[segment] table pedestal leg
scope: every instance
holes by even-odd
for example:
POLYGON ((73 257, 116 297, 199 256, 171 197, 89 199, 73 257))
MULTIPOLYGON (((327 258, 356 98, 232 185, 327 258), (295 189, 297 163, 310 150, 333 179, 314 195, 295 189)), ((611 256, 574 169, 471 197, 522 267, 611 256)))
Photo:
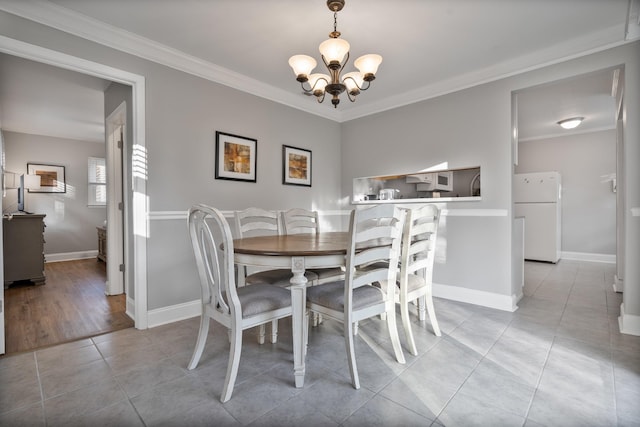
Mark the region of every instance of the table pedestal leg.
POLYGON ((292 324, 293 346, 294 366, 295 386, 299 388, 303 387, 305 372, 305 324, 306 302, 306 289, 307 279, 304 274, 305 270, 304 257, 292 257, 292 268, 293 276, 290 281, 292 286, 290 287, 292 302, 292 324))

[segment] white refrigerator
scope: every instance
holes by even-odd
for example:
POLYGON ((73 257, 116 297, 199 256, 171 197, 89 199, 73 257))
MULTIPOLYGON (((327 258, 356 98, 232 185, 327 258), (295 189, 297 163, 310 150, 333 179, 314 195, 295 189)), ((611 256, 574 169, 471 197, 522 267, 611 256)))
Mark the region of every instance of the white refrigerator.
POLYGON ((534 173, 515 174, 513 188, 515 217, 524 217, 524 258, 528 260, 544 261, 555 263, 559 262, 561 251, 561 175, 557 172, 538 172, 534 173))

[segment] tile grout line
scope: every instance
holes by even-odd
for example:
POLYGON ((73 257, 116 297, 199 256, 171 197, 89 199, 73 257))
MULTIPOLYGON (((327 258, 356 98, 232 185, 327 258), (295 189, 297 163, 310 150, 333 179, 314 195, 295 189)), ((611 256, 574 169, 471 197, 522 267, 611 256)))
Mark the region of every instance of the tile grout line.
MULTIPOLYGON (((413 365, 419 360, 423 358, 442 342, 442 339, 439 339, 437 343, 435 344, 421 355, 416 356, 414 361, 409 365, 405 366, 403 370, 397 374, 381 388, 378 392, 374 392, 374 395, 356 410, 351 413, 340 425, 342 426, 347 420, 361 408, 368 403, 375 397, 379 397, 400 406, 413 413, 423 418, 428 420, 427 417, 400 403, 392 400, 382 395, 382 391, 394 381, 396 380, 413 365)), ((432 420, 430 426, 437 421, 437 416, 435 413, 436 417, 432 420)), ((366 388, 371 391, 373 390, 366 388)), ((426 322, 426 318, 424 321, 426 322)))
POLYGON ((147 426, 143 418, 139 412, 137 408, 132 401, 132 398, 128 394, 121 383, 118 379, 116 374, 111 366, 107 361, 106 358, 95 341, 91 338, 92 344, 96 349, 96 350, 100 355, 103 361, 107 366, 111 374, 111 376, 118 386, 118 387, 122 392, 126 398, 126 401, 130 404, 143 426, 147 426))
POLYGON ((607 291, 607 277, 606 272, 603 271, 603 275, 602 279, 603 289, 605 292, 605 302, 607 311, 607 315, 609 338, 609 353, 611 364, 611 369, 613 392, 613 407, 615 415, 616 421, 616 425, 620 425, 620 421, 618 411, 617 386, 618 387, 616 376, 616 363, 614 355, 613 335, 611 333, 611 321, 609 303, 609 295, 607 291))
MULTIPOLYGON (((553 347, 556 337, 557 327, 559 324, 567 304, 569 296, 565 301, 560 319, 554 331, 553 338, 545 356, 545 360, 542 367, 540 371, 535 385, 534 392, 531 397, 528 404, 527 409, 525 413, 525 424, 529 417, 530 411, 536 396, 538 392, 540 383, 550 356, 551 350, 553 347)), ((541 280, 540 285, 548 278, 551 273, 551 270, 549 270, 542 281, 541 280)), ((573 288, 573 282, 571 288, 573 288)), ((569 295, 571 291, 570 289, 569 295)))
POLYGON ((42 413, 45 426, 47 425, 46 413, 45 406, 44 392, 43 388, 40 374, 40 370, 38 360, 36 353, 34 350, 33 354, 35 365, 36 370, 36 374, 38 382, 40 394, 40 399, 42 413))

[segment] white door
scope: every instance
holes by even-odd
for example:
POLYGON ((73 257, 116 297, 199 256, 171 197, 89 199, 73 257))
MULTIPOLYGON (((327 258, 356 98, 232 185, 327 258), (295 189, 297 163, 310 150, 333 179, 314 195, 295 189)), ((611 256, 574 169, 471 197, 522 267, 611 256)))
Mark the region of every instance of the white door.
MULTIPOLYGON (((5 354, 5 329, 4 324, 5 320, 4 307, 4 270, 3 263, 0 263, 0 280, 2 283, 2 290, 0 290, 0 354, 5 354)), ((0 259, 4 260, 3 245, 0 245, 0 259)), ((3 239, 3 226, 0 226, 0 243, 3 239)), ((2 187, 4 192, 4 174, 2 169, 2 187)))
POLYGON ((123 214, 122 159, 126 120, 126 106, 123 102, 107 119, 106 124, 107 133, 106 150, 107 186, 107 277, 106 295, 116 295, 124 293, 124 259, 123 214))
MULTIPOLYGON (((4 291, 4 265, 3 261, 0 265, 0 280, 2 283, 2 290, 0 290, 0 354, 5 354, 5 327, 4 291)), ((1 158, 0 167, 0 176, 2 195, 3 197, 5 192, 4 171, 5 164, 4 161, 4 143, 1 128, 0 131, 0 154, 1 158)), ((0 244, 0 259, 4 260, 3 244, 0 244)), ((0 225, 0 243, 3 242, 3 225, 0 225)))

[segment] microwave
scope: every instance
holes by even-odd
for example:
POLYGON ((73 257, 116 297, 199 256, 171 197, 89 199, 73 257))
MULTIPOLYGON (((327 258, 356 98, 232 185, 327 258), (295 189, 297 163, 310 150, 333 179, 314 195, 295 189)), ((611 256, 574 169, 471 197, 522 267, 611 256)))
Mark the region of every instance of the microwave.
POLYGON ((416 183, 416 187, 417 191, 446 191, 448 192, 453 191, 453 171, 442 171, 440 172, 436 172, 420 174, 416 174, 407 176, 407 183, 416 183))

